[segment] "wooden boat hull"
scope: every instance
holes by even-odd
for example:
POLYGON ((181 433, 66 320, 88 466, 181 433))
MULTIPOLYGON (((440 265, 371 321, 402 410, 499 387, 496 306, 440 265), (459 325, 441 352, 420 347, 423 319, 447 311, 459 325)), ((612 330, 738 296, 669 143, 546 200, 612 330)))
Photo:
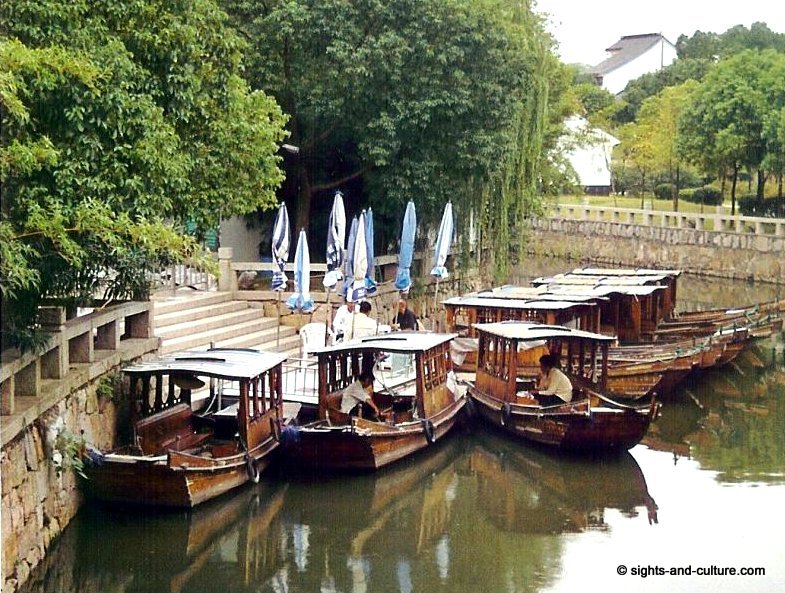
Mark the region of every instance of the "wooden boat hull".
POLYGON ((581 452, 627 450, 638 444, 646 433, 658 407, 654 402, 649 406, 621 409, 590 406, 588 400, 545 409, 539 407, 507 403, 470 386, 469 391, 479 414, 485 421, 520 439, 563 450, 581 452))
POLYGON ((85 486, 89 495, 107 502, 151 506, 191 508, 236 488, 256 478, 269 464, 273 453, 280 443, 271 438, 251 453, 253 470, 244 453, 221 458, 209 458, 172 451, 165 455, 154 456, 113 454, 104 455, 99 462, 85 466, 86 477, 85 486))
POLYGON ((393 425, 353 418, 351 425, 331 426, 322 421, 301 427, 286 448, 287 455, 303 468, 322 470, 374 470, 390 464, 427 447, 444 437, 454 426, 467 401, 465 396, 427 420, 393 425))

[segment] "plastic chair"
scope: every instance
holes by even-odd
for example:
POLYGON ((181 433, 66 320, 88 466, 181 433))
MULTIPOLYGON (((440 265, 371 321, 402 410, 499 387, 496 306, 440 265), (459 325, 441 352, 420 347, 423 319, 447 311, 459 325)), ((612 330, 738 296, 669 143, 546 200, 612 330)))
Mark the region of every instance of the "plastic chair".
POLYGON ((310 349, 323 347, 328 344, 332 344, 334 340, 334 332, 327 327, 325 323, 317 322, 304 324, 299 330, 300 342, 300 351, 301 367, 306 367, 310 349))

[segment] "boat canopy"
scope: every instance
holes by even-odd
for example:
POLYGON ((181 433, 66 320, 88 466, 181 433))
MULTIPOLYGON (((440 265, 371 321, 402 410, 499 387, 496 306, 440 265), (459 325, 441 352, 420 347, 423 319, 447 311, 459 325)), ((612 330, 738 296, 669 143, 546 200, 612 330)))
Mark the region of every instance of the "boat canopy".
POLYGON ((646 268, 628 269, 598 268, 586 267, 584 268, 576 268, 571 273, 576 275, 581 274, 607 276, 657 276, 678 277, 682 272, 681 270, 671 269, 650 269, 646 268))
POLYGON ((661 282, 667 279, 669 276, 612 276, 608 277, 602 276, 574 275, 568 274, 561 274, 551 277, 540 277, 531 282, 541 286, 548 286, 549 293, 553 286, 569 285, 572 286, 576 285, 593 287, 606 286, 622 287, 647 285, 653 282, 661 282))
POLYGON ((550 285, 549 289, 552 295, 559 295, 564 299, 575 299, 579 296, 594 298, 601 298, 616 294, 631 296, 647 296, 659 291, 664 291, 667 287, 660 285, 615 285, 611 284, 605 285, 558 284, 556 285, 550 285))
POLYGON ((495 298, 475 296, 470 295, 454 297, 443 301, 443 305, 453 306, 517 309, 550 310, 566 310, 574 307, 587 306, 589 307, 596 306, 596 302, 584 301, 575 301, 563 299, 531 299, 531 300, 508 298, 495 298))
POLYGON ((285 354, 274 352, 267 352, 243 349, 222 349, 218 348, 205 351, 187 351, 156 359, 132 365, 122 371, 132 375, 170 374, 187 374, 233 380, 246 379, 252 379, 282 364, 286 358, 285 354))
POLYGON ((507 321, 493 323, 473 324, 474 329, 506 339, 522 341, 545 340, 559 338, 583 339, 609 343, 615 341, 616 337, 560 326, 539 324, 527 322, 507 321))
POLYGON ((391 333, 365 337, 361 339, 339 343, 335 345, 312 349, 311 353, 319 355, 350 351, 366 351, 370 350, 388 352, 406 353, 425 352, 454 339, 459 334, 449 333, 450 334, 412 331, 398 331, 391 333))

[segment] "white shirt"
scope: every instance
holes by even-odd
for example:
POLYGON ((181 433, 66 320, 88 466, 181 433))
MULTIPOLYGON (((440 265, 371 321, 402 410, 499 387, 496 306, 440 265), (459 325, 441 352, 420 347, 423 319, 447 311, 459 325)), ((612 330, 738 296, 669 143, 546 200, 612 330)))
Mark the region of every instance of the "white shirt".
POLYGON ((349 311, 348 306, 345 304, 339 307, 335 314, 333 321, 333 329, 336 334, 344 333, 346 328, 346 324, 351 318, 352 313, 349 311))
POLYGON ((548 375, 544 378, 542 388, 537 391, 542 395, 555 395, 566 402, 572 401, 572 385, 568 377, 558 369, 554 368, 549 371, 548 375))
POLYGON ((347 341, 357 339, 364 337, 376 335, 378 327, 377 321, 369 317, 363 313, 357 313, 352 317, 351 315, 346 321, 344 329, 344 340, 347 341))
POLYGON ((370 399, 370 395, 359 380, 355 380, 347 387, 343 390, 340 408, 341 412, 348 413, 359 403, 364 402, 370 399))

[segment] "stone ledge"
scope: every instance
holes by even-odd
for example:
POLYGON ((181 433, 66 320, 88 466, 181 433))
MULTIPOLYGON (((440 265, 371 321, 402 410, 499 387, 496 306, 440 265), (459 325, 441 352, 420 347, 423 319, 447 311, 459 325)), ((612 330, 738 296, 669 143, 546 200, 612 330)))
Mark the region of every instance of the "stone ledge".
POLYGON ((121 341, 121 349, 112 351, 104 350, 96 350, 96 360, 92 363, 72 364, 67 376, 62 379, 43 381, 40 397, 16 397, 16 409, 14 414, 2 417, 2 426, 0 430, 0 444, 4 447, 20 434, 40 416, 74 391, 104 374, 111 368, 157 350, 160 342, 158 337, 152 338, 133 338, 121 341))

